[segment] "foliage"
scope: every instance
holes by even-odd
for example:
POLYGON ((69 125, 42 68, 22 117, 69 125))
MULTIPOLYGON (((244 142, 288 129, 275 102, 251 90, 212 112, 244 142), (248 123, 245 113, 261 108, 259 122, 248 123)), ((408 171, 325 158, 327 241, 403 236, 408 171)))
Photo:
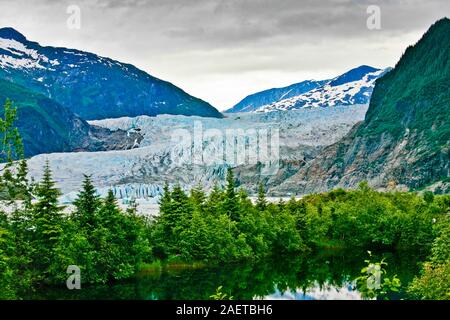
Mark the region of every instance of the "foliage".
POLYGON ((210 296, 211 299, 216 300, 233 300, 233 296, 230 296, 225 293, 222 292, 223 287, 221 286, 220 286, 216 289, 216 293, 210 296))
POLYGON ((1 141, 0 148, 0 162, 7 162, 11 163, 15 159, 23 157, 23 147, 22 140, 19 133, 18 129, 14 127, 14 123, 17 119, 17 109, 12 103, 9 99, 6 99, 2 112, 3 118, 0 117, 0 137, 1 141))
POLYGON ((439 230, 439 236, 434 240, 430 260, 424 263, 420 277, 416 277, 409 287, 409 291, 415 298, 430 300, 450 300, 450 224, 448 220, 437 227, 439 230))
MULTIPOLYGON (((361 269, 361 276, 356 279, 358 289, 361 293, 364 298, 368 299, 372 299, 380 297, 387 299, 386 295, 390 292, 398 292, 401 286, 401 282, 397 275, 392 276, 391 278, 387 277, 387 273, 386 268, 389 264, 383 259, 379 262, 372 262, 368 259, 364 261, 367 265, 361 269)), ((372 253, 368 251, 370 257, 372 257, 372 253)))
POLYGON ((306 211, 306 215, 302 216, 306 225, 305 229, 307 244, 313 246, 329 243, 366 248, 409 248, 414 247, 426 249, 430 247, 435 235, 433 228, 433 219, 442 219, 450 207, 448 201, 449 196, 437 196, 432 203, 428 203, 421 197, 413 193, 392 192, 388 193, 377 192, 362 184, 358 190, 347 191, 339 189, 323 194, 309 195, 296 202, 292 202, 291 206, 301 212, 306 211))
POLYGON ((296 217, 276 205, 268 205, 261 193, 258 205, 253 205, 244 190, 236 191, 232 170, 228 170, 226 189, 222 190, 216 186, 208 196, 199 188, 194 188, 189 196, 177 185, 170 191, 167 184, 160 202, 160 215, 152 226, 152 242, 159 259, 177 256, 186 261, 204 261, 212 263, 235 261, 251 258, 260 258, 276 252, 300 252, 306 249, 296 227, 296 217))
POLYGON ((55 183, 52 179, 51 170, 47 161, 44 170, 44 174, 42 179, 35 189, 35 194, 37 201, 33 206, 32 214, 33 228, 32 244, 35 249, 33 257, 33 262, 36 268, 43 271, 46 276, 51 263, 54 257, 54 251, 60 240, 63 230, 63 223, 62 208, 58 204, 58 198, 61 192, 55 187, 55 183))
MULTIPOLYGON (((160 216, 150 221, 138 215, 135 203, 124 212, 118 206, 111 190, 104 200, 98 196, 90 177, 85 177, 72 213, 64 214, 58 203, 59 191, 51 176, 50 166, 46 163, 42 180, 35 184, 26 179, 26 164, 24 160, 19 179, 11 170, 12 189, 23 191, 9 194, 21 195, 23 205, 16 208, 10 215, 0 214, 0 259, 2 298, 13 298, 40 284, 63 285, 67 278, 66 270, 69 265, 80 266, 82 283, 107 283, 132 277, 142 266, 162 263, 166 261, 201 262, 209 265, 244 260, 260 260, 275 254, 304 253, 315 247, 328 246, 359 248, 405 248, 414 246, 427 251, 433 242, 431 263, 433 268, 424 267, 444 284, 448 269, 448 222, 446 215, 450 208, 450 196, 441 195, 423 197, 413 193, 383 193, 372 190, 364 183, 356 190, 334 190, 327 193, 310 195, 298 200, 293 198, 286 202, 272 203, 267 201, 262 187, 260 187, 257 201, 254 205, 245 191, 237 188, 230 169, 225 189, 216 186, 207 195, 200 186, 193 188, 188 195, 178 184, 172 187, 166 185, 160 201, 160 216)), ((372 291, 359 285, 367 297, 386 297, 387 292, 398 288, 399 278, 387 277, 383 271, 382 289, 372 291)), ((430 294, 421 296, 442 295, 436 290, 446 290, 443 285, 425 276, 421 279, 428 283, 430 294)), ((387 265, 383 261, 372 264, 383 270, 387 265)), ((219 291, 216 297, 223 297, 219 291)))
POLYGON ((63 281, 66 277, 65 270, 60 266, 76 265, 80 267, 83 281, 89 283, 106 283, 112 280, 117 280, 129 278, 136 273, 138 267, 151 251, 146 235, 146 224, 142 217, 135 215, 133 211, 123 212, 119 209, 112 191, 109 191, 107 197, 102 200, 97 196, 90 177, 86 176, 80 193, 75 202, 76 210, 69 218, 66 224, 66 235, 57 250, 58 256, 55 260, 53 271, 56 281, 63 281))

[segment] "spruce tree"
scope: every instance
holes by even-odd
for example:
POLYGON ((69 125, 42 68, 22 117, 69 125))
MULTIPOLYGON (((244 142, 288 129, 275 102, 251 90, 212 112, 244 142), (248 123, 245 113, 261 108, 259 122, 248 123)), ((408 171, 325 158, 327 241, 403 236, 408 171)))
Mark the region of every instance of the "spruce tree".
POLYGON ((99 224, 100 224, 107 228, 112 228, 112 225, 117 222, 118 217, 121 213, 119 208, 118 207, 117 202, 112 190, 110 189, 107 194, 106 198, 104 199, 100 209, 99 212, 99 224))
POLYGON ((191 189, 190 198, 194 207, 197 211, 201 213, 204 212, 206 196, 205 193, 200 185, 191 189))
POLYGON ((28 173, 28 167, 26 159, 22 159, 19 163, 18 165, 17 172, 15 179, 16 191, 16 197, 19 199, 27 201, 31 201, 31 195, 29 182, 27 177, 28 173))
POLYGON ((174 229, 174 236, 178 235, 175 229, 186 227, 190 220, 193 212, 193 206, 189 198, 178 183, 173 189, 171 194, 172 202, 172 206, 170 214, 171 218, 171 222, 174 229))
POLYGON ((63 208, 58 203, 58 198, 61 194, 59 190, 56 188, 55 183, 52 178, 52 173, 48 161, 45 164, 43 177, 36 187, 35 194, 37 201, 33 206, 33 221, 35 225, 35 234, 34 239, 36 242, 36 255, 35 259, 38 264, 38 267, 43 268, 45 273, 51 261, 53 250, 57 245, 63 230, 63 219, 62 212, 63 208))
POLYGON ((78 224, 81 228, 86 229, 89 236, 93 231, 96 224, 96 216, 101 206, 101 200, 97 193, 96 189, 93 184, 90 176, 84 175, 84 180, 82 184, 82 189, 78 195, 77 199, 73 203, 77 209, 74 213, 74 219, 78 224))
POLYGON ((223 204, 224 211, 232 220, 237 221, 239 220, 239 214, 238 201, 235 190, 235 184, 233 172, 231 168, 228 168, 227 173, 226 181, 227 181, 225 192, 225 196, 223 204))
POLYGON ((211 215, 216 216, 222 213, 223 213, 222 202, 223 204, 224 197, 224 193, 217 183, 215 183, 213 188, 208 197, 206 201, 205 208, 205 212, 206 212, 211 215))
POLYGON ((158 234, 159 242, 164 241, 165 243, 161 247, 161 251, 162 251, 168 254, 176 254, 179 248, 178 244, 180 233, 184 228, 188 228, 193 211, 193 206, 189 198, 180 186, 181 185, 175 185, 171 193, 166 184, 164 193, 160 201, 160 215, 158 219, 158 227, 159 225, 158 234))
POLYGON ((262 183, 260 183, 258 189, 258 195, 256 203, 256 207, 259 211, 263 211, 266 209, 267 205, 267 200, 266 200, 264 188, 262 183))
POLYGON ((252 201, 249 199, 248 194, 243 188, 240 188, 237 195, 239 203, 239 208, 240 210, 239 215, 242 221, 243 216, 247 216, 254 213, 254 207, 252 201))
POLYGON ((159 206, 160 214, 162 215, 168 213, 170 213, 172 202, 171 194, 168 183, 166 182, 164 185, 163 189, 163 193, 159 201, 159 206))

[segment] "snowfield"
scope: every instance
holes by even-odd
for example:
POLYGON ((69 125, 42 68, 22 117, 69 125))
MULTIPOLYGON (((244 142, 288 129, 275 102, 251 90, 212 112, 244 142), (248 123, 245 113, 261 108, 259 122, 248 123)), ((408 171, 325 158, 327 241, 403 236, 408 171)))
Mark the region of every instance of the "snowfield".
POLYGON ((5 55, 0 53, 0 68, 9 67, 16 69, 20 68, 33 69, 31 68, 46 69, 41 63, 42 62, 53 65, 57 65, 60 63, 56 60, 51 60, 43 55, 38 53, 36 50, 27 48, 24 44, 15 40, 7 39, 0 38, 0 49, 10 52, 14 56, 5 55))
POLYGON ((228 165, 235 166, 251 164, 262 159, 251 159, 252 154, 247 154, 252 150, 261 153, 260 140, 253 139, 255 135, 260 139, 267 137, 268 149, 275 157, 269 158, 271 166, 281 159, 298 159, 306 149, 321 148, 337 141, 348 132, 355 123, 364 119, 367 105, 296 110, 279 112, 230 114, 225 119, 164 115, 155 117, 141 116, 133 118, 122 118, 90 121, 91 124, 115 130, 139 131, 145 137, 138 147, 131 150, 114 151, 42 154, 29 159, 30 176, 40 180, 44 163, 48 160, 58 186, 63 192, 62 202, 69 203, 76 197, 84 174, 91 176, 99 194, 104 195, 111 188, 124 205, 132 198, 148 203, 156 203, 166 181, 172 185, 178 183, 187 190, 199 183, 207 189, 217 183, 222 184, 228 165), (239 149, 239 141, 245 142, 245 149, 239 149), (252 144, 258 140, 258 148, 252 149, 252 144))
POLYGON ((256 112, 269 112, 279 110, 290 110, 302 108, 331 107, 341 105, 351 105, 361 103, 361 101, 369 101, 376 80, 382 75, 389 70, 389 69, 375 71, 367 74, 360 79, 333 85, 334 78, 328 83, 320 87, 307 92, 303 94, 260 107, 256 112))

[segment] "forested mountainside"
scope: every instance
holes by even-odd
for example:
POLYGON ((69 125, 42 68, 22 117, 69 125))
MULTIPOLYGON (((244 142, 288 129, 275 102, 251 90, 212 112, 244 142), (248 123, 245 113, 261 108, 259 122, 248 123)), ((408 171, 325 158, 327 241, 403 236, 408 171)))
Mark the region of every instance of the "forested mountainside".
MULTIPOLYGON (((8 98, 17 109, 17 120, 16 124, 24 143, 25 156, 32 156, 37 154, 55 152, 86 151, 94 151, 120 149, 128 149, 140 142, 141 138, 139 134, 135 133, 128 133, 123 130, 117 130, 113 131, 100 127, 89 125, 86 121, 75 115, 65 107, 41 94, 33 92, 23 87, 4 80, 0 80, 0 100, 2 105, 8 98)), ((4 108, 0 109, 0 116, 3 116, 4 108)))
POLYGON ((425 34, 417 44, 408 48, 394 69, 377 81, 364 122, 355 126, 351 132, 340 141, 328 147, 316 158, 276 189, 280 192, 294 189, 301 193, 327 190, 337 187, 354 187, 362 180, 368 180, 371 185, 378 187, 386 186, 390 183, 403 185, 411 189, 418 189, 434 184, 436 188, 446 188, 449 179, 450 157, 450 20, 445 18, 435 23, 425 34))

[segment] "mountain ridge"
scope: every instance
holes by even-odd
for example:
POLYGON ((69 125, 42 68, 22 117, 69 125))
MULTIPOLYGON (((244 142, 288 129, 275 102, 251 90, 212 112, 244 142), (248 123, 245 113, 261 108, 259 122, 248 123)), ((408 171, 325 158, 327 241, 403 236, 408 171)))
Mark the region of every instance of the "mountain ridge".
POLYGON ((121 130, 112 131, 107 129, 90 125, 84 120, 75 115, 68 109, 54 101, 39 93, 33 92, 22 86, 0 79, 0 103, 3 104, 8 98, 17 109, 17 116, 16 125, 23 139, 25 155, 27 157, 43 153, 81 151, 101 151, 132 148, 135 144, 140 142, 142 137, 135 133, 131 133, 121 130))
POLYGON ((231 108, 225 111, 229 113, 238 112, 264 112, 290 110, 313 107, 327 107, 339 105, 348 105, 365 104, 369 102, 373 87, 376 79, 382 76, 391 70, 391 68, 381 69, 376 68, 365 65, 361 65, 331 79, 321 80, 317 81, 313 80, 308 80, 285 87, 265 90, 248 96, 231 108), (292 88, 297 88, 297 91, 292 92, 292 88), (272 93, 279 93, 278 97, 272 93), (255 106, 255 99, 258 103, 255 106))
POLYGON ((351 132, 340 141, 324 149, 320 155, 278 187, 273 187, 278 193, 295 188, 300 194, 325 191, 338 187, 351 188, 363 180, 367 180, 371 186, 385 188, 389 185, 401 185, 408 189, 415 190, 447 180, 450 174, 450 89, 447 82, 450 77, 450 19, 444 18, 434 23, 418 42, 407 49, 393 70, 378 80, 375 86, 365 120, 353 128, 351 132))
POLYGON ((61 47, 41 46, 39 43, 27 40, 21 33, 12 28, 0 28, 0 78, 16 83, 34 91, 39 92, 65 106, 85 120, 90 120, 128 116, 167 114, 193 115, 222 118, 222 114, 208 103, 198 98, 191 96, 180 88, 169 82, 157 78, 137 68, 131 64, 121 62, 89 52, 61 47))
POLYGON ((323 84, 329 80, 306 80, 301 82, 293 84, 283 87, 273 88, 257 92, 249 95, 243 99, 233 107, 225 111, 226 113, 245 112, 249 112, 254 111, 263 106, 274 101, 279 101, 286 98, 302 94, 311 90, 323 84))

